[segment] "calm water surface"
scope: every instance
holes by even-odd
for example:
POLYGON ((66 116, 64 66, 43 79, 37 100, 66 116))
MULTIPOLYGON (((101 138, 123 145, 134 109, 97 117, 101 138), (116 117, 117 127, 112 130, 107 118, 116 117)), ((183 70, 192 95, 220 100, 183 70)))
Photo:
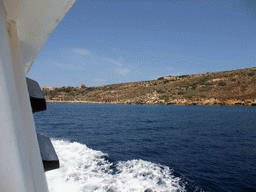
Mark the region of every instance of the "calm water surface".
POLYGON ((102 105, 98 104, 47 104, 48 110, 34 115, 37 131, 57 140, 64 139, 86 145, 88 148, 108 154, 108 161, 113 163, 123 161, 138 159, 167 166, 174 171, 173 174, 178 177, 182 178, 180 182, 185 185, 187 191, 256 191, 256 108, 240 107, 180 106, 154 105, 110 105, 106 104, 102 105))

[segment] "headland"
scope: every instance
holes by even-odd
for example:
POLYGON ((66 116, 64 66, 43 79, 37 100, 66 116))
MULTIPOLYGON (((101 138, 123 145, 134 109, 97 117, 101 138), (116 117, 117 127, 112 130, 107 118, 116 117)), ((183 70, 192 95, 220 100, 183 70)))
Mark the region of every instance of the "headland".
POLYGON ((93 103, 102 104, 106 103, 113 104, 144 104, 155 105, 159 104, 168 105, 209 105, 256 106, 256 67, 253 68, 219 72, 200 74, 161 77, 156 80, 126 83, 106 85, 107 86, 87 87, 83 84, 79 87, 66 87, 46 88, 42 88, 42 90, 48 103, 93 103))

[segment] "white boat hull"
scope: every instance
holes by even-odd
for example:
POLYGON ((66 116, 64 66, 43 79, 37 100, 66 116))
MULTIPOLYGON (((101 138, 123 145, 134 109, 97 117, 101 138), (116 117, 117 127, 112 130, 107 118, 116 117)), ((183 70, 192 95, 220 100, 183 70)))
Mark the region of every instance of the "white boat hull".
POLYGON ((67 12, 74 2, 74 0, 57 0, 53 1, 35 0, 0 0, 0 124, 1 128, 0 141, 0 192, 19 192, 48 191, 44 170, 38 144, 35 128, 25 76, 33 62, 49 35, 54 29, 67 12), (53 19, 46 22, 46 18, 50 19, 51 15, 53 19))

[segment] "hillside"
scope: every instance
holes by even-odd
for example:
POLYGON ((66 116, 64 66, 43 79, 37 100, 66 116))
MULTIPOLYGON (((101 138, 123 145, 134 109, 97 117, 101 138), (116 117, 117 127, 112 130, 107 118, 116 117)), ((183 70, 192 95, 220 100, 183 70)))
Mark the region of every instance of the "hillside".
POLYGON ((96 102, 130 104, 173 104, 196 105, 235 105, 256 106, 256 68, 246 69, 220 72, 192 75, 173 76, 161 77, 156 80, 137 82, 116 84, 94 87, 86 87, 83 85, 79 87, 44 88, 42 90, 48 102, 72 102, 91 103, 96 102))

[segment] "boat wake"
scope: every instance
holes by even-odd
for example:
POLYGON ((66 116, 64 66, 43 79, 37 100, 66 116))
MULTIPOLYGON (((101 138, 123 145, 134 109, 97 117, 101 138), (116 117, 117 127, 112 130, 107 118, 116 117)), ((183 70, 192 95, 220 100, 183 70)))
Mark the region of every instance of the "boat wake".
POLYGON ((46 172, 46 176, 49 190, 51 192, 80 192, 84 191, 111 192, 137 191, 142 192, 165 191, 185 191, 185 187, 182 183, 180 178, 173 175, 173 171, 169 169, 169 167, 154 163, 141 160, 120 161, 115 163, 112 163, 107 159, 108 155, 98 151, 90 149, 86 145, 75 142, 71 142, 63 140, 56 140, 52 139, 52 142, 60 161, 60 168, 58 169, 46 172))

